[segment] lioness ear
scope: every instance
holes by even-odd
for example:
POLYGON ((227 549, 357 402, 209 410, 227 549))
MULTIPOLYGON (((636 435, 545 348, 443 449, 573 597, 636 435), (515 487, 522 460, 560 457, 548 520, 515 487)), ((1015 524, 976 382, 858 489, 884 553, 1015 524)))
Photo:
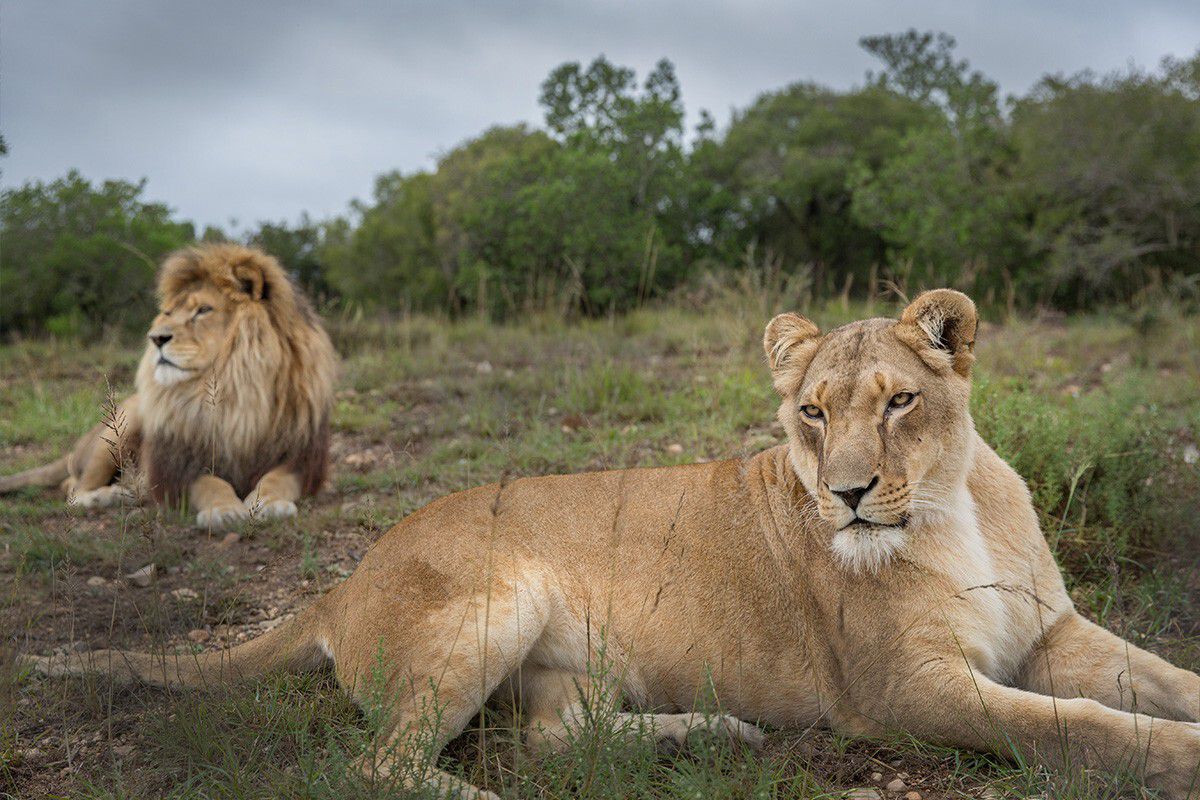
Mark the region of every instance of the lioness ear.
POLYGON ((763 343, 776 390, 781 396, 787 396, 798 390, 807 368, 819 346, 821 334, 816 325, 809 320, 797 314, 788 312, 774 317, 766 326, 763 343))
POLYGON ((953 370, 964 377, 968 377, 974 360, 973 350, 977 325, 977 313, 973 301, 963 293, 948 289, 938 289, 922 293, 903 311, 897 333, 935 371, 953 370))
POLYGON ((268 298, 270 289, 263 266, 250 257, 233 265, 232 269, 234 277, 239 283, 242 290, 254 300, 260 301, 268 298))

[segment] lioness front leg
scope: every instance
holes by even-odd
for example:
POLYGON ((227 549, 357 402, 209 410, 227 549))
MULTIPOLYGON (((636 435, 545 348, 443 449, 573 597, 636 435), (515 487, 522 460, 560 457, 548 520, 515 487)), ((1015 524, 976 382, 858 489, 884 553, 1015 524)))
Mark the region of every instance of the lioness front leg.
MULTIPOLYGON (((598 705, 616 702, 619 698, 607 696, 600 697, 595 685, 596 679, 587 675, 541 667, 525 666, 520 677, 522 711, 525 718, 527 746, 536 751, 554 751, 568 748, 572 739, 580 735, 590 719, 596 719, 598 705), (592 715, 585 710, 588 705, 592 706, 592 715)), ((613 722, 618 734, 634 739, 647 734, 659 745, 683 746, 692 732, 701 731, 736 742, 741 742, 756 750, 762 747, 765 737, 759 727, 726 714, 708 714, 697 712, 668 714, 660 713, 634 713, 613 711, 613 722)))
POLYGON ((1168 662, 1131 644, 1077 614, 1071 614, 1058 621, 1048 631, 1022 668, 1017 684, 1034 692, 1066 698, 1087 697, 1119 710, 1141 712, 1153 716, 1192 722, 1200 720, 1200 676, 1172 665, 1168 662))
POLYGON ((295 502, 301 495, 301 484, 299 476, 289 467, 279 466, 272 470, 262 477, 255 488, 244 500, 244 505, 249 512, 256 517, 271 518, 291 517, 297 515, 297 508, 295 502))
POLYGON ((235 524, 249 517, 249 512, 229 483, 213 475, 202 475, 194 481, 189 488, 189 500, 192 507, 197 510, 196 522, 197 526, 212 530, 218 530, 235 524))
POLYGON ((996 753, 1009 759, 1018 755, 1057 768, 1086 768, 1135 774, 1170 800, 1200 800, 1200 726, 1115 710, 1094 700, 1083 698, 1061 699, 996 684, 976 671, 946 666, 903 684, 903 697, 893 696, 887 712, 899 727, 916 737, 996 753))

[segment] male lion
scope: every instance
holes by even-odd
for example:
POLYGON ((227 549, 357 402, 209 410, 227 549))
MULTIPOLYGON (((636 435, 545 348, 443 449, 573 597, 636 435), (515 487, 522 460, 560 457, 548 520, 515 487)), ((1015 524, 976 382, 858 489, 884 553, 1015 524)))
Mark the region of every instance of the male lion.
POLYGON ((259 250, 232 244, 207 244, 175 252, 164 261, 158 276, 160 311, 147 334, 149 340, 136 375, 136 393, 79 440, 70 454, 46 466, 0 480, 0 491, 62 482, 71 503, 87 507, 110 505, 129 496, 129 489, 115 482, 125 469, 136 464, 144 472, 145 487, 156 500, 175 504, 186 500, 201 527, 222 528, 253 514, 266 517, 292 516, 300 495, 316 493, 326 477, 331 407, 336 354, 314 311, 275 259, 259 250))
MULTIPOLYGON (((453 494, 411 515, 376 543, 353 575, 290 622, 231 651, 165 657, 114 651, 29 660, 48 675, 100 668, 119 679, 193 686, 215 679, 331 664, 341 685, 359 699, 389 698, 384 734, 403 752, 423 713, 437 707, 437 748, 457 734, 496 690, 518 696, 533 746, 556 747, 588 719, 596 664, 608 660, 600 678, 626 703, 648 712, 639 720, 663 739, 680 740, 699 725, 755 743, 761 735, 751 722, 780 726, 827 724, 850 735, 898 731, 945 744, 1107 769, 1130 767, 1174 800, 1200 796, 1193 786, 1200 758, 1200 678, 1118 638, 1075 613, 1021 480, 976 433, 967 407, 977 314, 971 300, 956 291, 939 290, 920 295, 897 320, 870 319, 823 334, 803 317, 787 313, 769 322, 764 339, 788 443, 744 459, 694 465, 522 479, 453 494), (690 713, 701 686, 709 681, 724 717, 690 713)), ((427 780, 460 797, 485 793, 429 766, 427 780)))

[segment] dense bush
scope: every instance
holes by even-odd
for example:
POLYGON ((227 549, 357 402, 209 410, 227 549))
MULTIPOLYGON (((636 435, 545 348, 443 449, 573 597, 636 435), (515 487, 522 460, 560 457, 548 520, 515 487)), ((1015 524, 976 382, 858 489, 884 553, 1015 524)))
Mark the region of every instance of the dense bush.
POLYGON ((65 177, 50 183, 34 182, 4 193, 0 219, 0 331, 50 332, 57 334, 78 334, 108 327, 142 329, 153 308, 153 278, 158 261, 163 255, 193 239, 192 225, 173 221, 167 206, 141 200, 144 185, 112 180, 95 187, 73 170, 65 177))
MULTIPOLYGON (((278 254, 313 294, 369 310, 430 310, 504 318, 533 310, 598 315, 634 308, 709 273, 753 264, 781 286, 802 287, 806 296, 870 294, 889 284, 909 293, 925 286, 950 284, 986 303, 1078 309, 1121 302, 1142 294, 1195 296, 1200 279, 1200 57, 1165 60, 1158 71, 1046 78, 1024 97, 1001 101, 997 85, 955 55, 951 36, 911 32, 864 38, 860 44, 883 64, 861 87, 842 92, 802 82, 763 94, 719 129, 705 112, 691 142, 684 141, 682 93, 670 62, 661 61, 640 84, 632 71, 600 57, 588 65, 568 63, 554 69, 540 88, 546 128, 495 127, 449 151, 429 172, 380 174, 371 200, 354 202, 347 216, 319 222, 264 223, 244 237, 278 254)), ((113 182, 95 188, 74 173, 51 184, 34 183, 5 194, 0 253, 3 331, 69 331, 145 310, 151 262, 192 234, 189 225, 172 221, 165 206, 141 202, 141 185, 113 182)))

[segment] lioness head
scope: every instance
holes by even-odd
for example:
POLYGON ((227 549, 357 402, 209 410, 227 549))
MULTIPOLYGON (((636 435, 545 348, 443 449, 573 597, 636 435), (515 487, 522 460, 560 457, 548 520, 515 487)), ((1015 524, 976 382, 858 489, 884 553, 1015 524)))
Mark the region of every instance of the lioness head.
MULTIPOLYGON (((159 274, 158 293, 160 309, 148 332, 148 342, 143 364, 152 367, 153 381, 162 387, 195 380, 209 372, 220 359, 234 348, 237 336, 255 327, 246 322, 268 322, 273 305, 294 303, 293 290, 286 274, 275 259, 258 250, 232 244, 199 245, 173 254, 164 262, 159 274)), ((257 346, 270 348, 274 342, 264 341, 257 346)))
POLYGON ((943 289, 923 293, 905 309, 900 320, 874 319, 851 323, 823 335, 811 321, 790 312, 776 317, 766 327, 764 343, 775 386, 782 399, 779 417, 788 435, 791 460, 803 484, 816 501, 818 512, 834 528, 832 550, 847 567, 875 571, 899 550, 922 519, 953 512, 954 499, 963 486, 974 439, 968 404, 977 316, 973 301, 959 292, 943 289))

